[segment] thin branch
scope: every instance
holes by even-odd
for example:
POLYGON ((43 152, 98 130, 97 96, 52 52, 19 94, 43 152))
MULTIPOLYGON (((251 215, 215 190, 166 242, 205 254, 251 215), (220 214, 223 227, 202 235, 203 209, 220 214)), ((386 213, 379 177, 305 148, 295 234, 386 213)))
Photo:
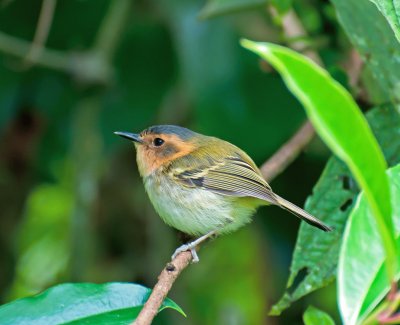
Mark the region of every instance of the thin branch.
MULTIPOLYGON (((36 63, 44 67, 50 68, 56 70, 60 70, 66 72, 70 72, 71 70, 72 61, 70 56, 61 51, 46 49, 42 49, 40 56, 36 58, 35 64, 36 63)), ((15 56, 21 59, 25 58, 31 47, 31 43, 26 41, 6 34, 0 31, 0 51, 5 53, 11 55, 15 56)))
POLYGON ((93 47, 95 51, 100 51, 102 55, 106 61, 111 61, 120 41, 124 27, 125 27, 129 17, 131 14, 132 0, 120 0, 116 1, 110 2, 110 7, 99 28, 96 38, 95 43, 93 47))
MULTIPOLYGON (((298 17, 293 9, 290 9, 281 19, 281 23, 284 34, 286 39, 297 40, 290 43, 290 46, 294 49, 301 52, 302 51, 304 55, 308 57, 315 62, 321 66, 323 66, 323 63, 318 53, 312 49, 308 49, 308 45, 305 41, 308 35, 302 23, 298 17), (303 51, 306 48, 307 50, 303 51)), ((268 6, 269 11, 272 16, 279 19, 279 15, 276 10, 273 6, 268 6)))
POLYGON ((303 125, 288 142, 287 142, 270 158, 260 167, 261 172, 264 178, 269 182, 273 180, 277 176, 285 170, 296 158, 315 135, 315 131, 311 123, 308 121, 303 124, 303 125))
POLYGON ((360 103, 367 103, 369 104, 371 100, 366 88, 362 83, 362 80, 360 80, 362 71, 364 66, 364 63, 362 59, 356 49, 352 48, 345 59, 341 64, 348 77, 348 81, 354 98, 360 103))
MULTIPOLYGON (((286 169, 297 157, 313 138, 315 134, 315 131, 311 123, 308 120, 293 136, 290 140, 283 145, 276 153, 261 166, 261 171, 264 178, 269 182, 286 169)), ((307 33, 294 10, 291 10, 281 18, 282 28, 286 38, 297 39, 297 41, 289 44, 295 49, 300 51, 306 47, 306 45, 303 39, 307 36, 307 33)), ((308 50, 302 53, 321 66, 323 65, 323 63, 317 52, 312 50, 308 50)), ((268 9, 273 17, 277 17, 277 13, 273 6, 269 6, 268 9)))
MULTIPOLYGON (((111 69, 109 65, 104 64, 103 56, 97 52, 88 50, 80 53, 68 53, 60 51, 43 48, 39 57, 36 57, 35 64, 58 71, 61 71, 71 75, 78 80, 86 84, 105 84, 110 81, 111 69)), ((0 31, 0 51, 24 60, 31 47, 30 43, 24 40, 6 34, 0 31)))
POLYGON ((192 259, 192 255, 190 251, 186 251, 179 254, 175 257, 175 259, 168 263, 159 276, 158 281, 153 290, 149 298, 142 309, 140 313, 132 325, 149 325, 157 314, 162 303, 166 297, 172 286, 175 281, 180 274, 190 263, 192 259))
MULTIPOLYGON (((68 53, 46 48, 26 41, 6 34, 0 31, 0 52, 12 55, 23 60, 30 57, 30 51, 35 48, 33 62, 41 66, 65 72, 85 83, 98 83, 105 84, 109 82, 112 76, 111 60, 120 39, 124 25, 125 25, 130 13, 131 0, 120 0, 111 3, 111 7, 103 21, 99 29, 95 43, 92 48, 80 53, 68 53), (37 55, 38 47, 41 49, 37 55)), ((47 38, 46 25, 49 27, 51 5, 43 14, 43 26, 37 29, 41 29, 40 36, 35 37, 38 43, 43 43, 45 38, 47 38)), ((46 1, 54 1, 55 6, 55 0, 43 0, 46 1)))
MULTIPOLYGON (((282 25, 284 32, 287 37, 295 39, 295 38, 299 38, 299 40, 291 45, 295 50, 301 50, 307 48, 307 44, 300 38, 308 35, 302 24, 300 20, 292 8, 284 17, 283 16, 282 25)), ((302 53, 321 66, 323 66, 323 63, 318 53, 312 49, 308 49, 302 53)))
POLYGON ((4 9, 5 8, 13 2, 15 0, 3 0, 0 4, 0 9, 4 9))
POLYGON ((346 72, 348 76, 350 86, 353 88, 357 88, 364 63, 356 49, 352 48, 354 49, 351 49, 348 56, 343 64, 343 67, 346 72))
POLYGON ((24 68, 28 68, 33 65, 36 61, 39 56, 40 58, 44 45, 47 40, 54 15, 57 0, 43 0, 41 9, 36 30, 30 49, 26 55, 24 64, 24 68))

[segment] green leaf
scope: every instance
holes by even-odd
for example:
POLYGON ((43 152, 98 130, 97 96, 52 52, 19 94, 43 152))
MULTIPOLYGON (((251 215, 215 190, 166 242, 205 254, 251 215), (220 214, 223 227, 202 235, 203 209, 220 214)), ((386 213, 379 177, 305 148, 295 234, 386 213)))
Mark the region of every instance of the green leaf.
POLYGON ((309 306, 303 316, 303 320, 305 325, 335 325, 335 323, 331 317, 326 313, 312 306, 309 306))
POLYGON ((389 189, 385 171, 386 164, 382 153, 367 123, 357 105, 349 93, 324 70, 307 58, 287 48, 269 43, 257 43, 244 40, 241 44, 259 55, 273 65, 281 74, 290 91, 301 101, 309 117, 319 134, 336 155, 344 161, 350 168, 358 181, 363 188, 377 218, 385 219, 387 227, 392 231, 393 227, 390 219, 391 213, 390 203, 384 199, 388 197, 389 189), (367 164, 365 157, 370 157, 367 164))
POLYGON ((336 155, 347 164, 358 183, 364 191, 375 217, 380 235, 383 239, 387 258, 388 270, 390 277, 394 276, 394 269, 397 262, 396 254, 396 245, 393 239, 393 225, 391 217, 391 209, 388 180, 385 173, 386 163, 378 144, 369 126, 357 105, 349 93, 324 70, 316 64, 304 56, 284 47, 269 43, 257 43, 245 40, 241 44, 264 58, 279 71, 288 87, 303 105, 308 116, 320 136, 336 155))
POLYGON ((375 85, 369 88, 375 91, 378 87, 385 97, 379 103, 385 102, 389 100, 393 103, 398 105, 400 98, 400 93, 399 89, 400 81, 400 60, 388 59, 393 58, 400 57, 400 44, 394 35, 392 30, 374 4, 368 1, 352 0, 331 0, 335 7, 338 19, 346 32, 350 40, 357 49, 371 74, 375 80, 375 85))
POLYGON ((199 12, 199 18, 203 19, 207 19, 218 16, 246 10, 252 9, 264 6, 267 4, 267 0, 208 0, 204 8, 199 12))
MULTIPOLYGON (((318 232, 305 223, 301 224, 299 233, 290 268, 290 275, 287 286, 290 290, 283 297, 272 309, 271 314, 278 314, 293 302, 319 288, 326 286, 335 278, 340 247, 342 240, 342 235, 346 221, 351 211, 351 207, 359 191, 355 184, 350 172, 344 163, 333 157, 327 164, 319 180, 313 190, 313 195, 308 198, 304 209, 324 220, 329 216, 330 224, 335 227, 335 232, 329 234, 318 232), (293 282, 302 270, 308 270, 306 275, 293 289, 293 282)), ((391 105, 382 107, 378 107, 367 113, 366 117, 383 150, 387 160, 392 165, 400 162, 400 142, 392 139, 397 136, 400 126, 400 116, 391 105)))
POLYGON ((369 1, 373 2, 382 13, 389 23, 399 42, 400 42, 400 0, 371 0, 369 1))
MULTIPOLYGON (((362 319, 371 311, 388 291, 390 287, 390 282, 384 269, 386 265, 385 260, 384 248, 377 227, 376 222, 367 201, 364 192, 358 198, 356 205, 351 214, 344 233, 338 268, 338 283, 339 303, 341 314, 345 324, 357 324, 362 310, 362 319)), ((393 220, 396 226, 396 234, 397 244, 400 244, 400 165, 388 170, 388 174, 390 182, 393 213, 393 220)))
MULTIPOLYGON (((55 286, 35 296, 20 299, 7 304, 0 307, 0 317, 2 324, 102 324, 128 324, 134 320, 137 316, 150 294, 151 290, 140 285, 128 283, 107 283, 103 284, 81 283, 68 283, 55 286)), ((171 308, 186 316, 181 308, 171 300, 167 298, 160 307, 160 311, 166 308, 171 308)))
MULTIPOLYGON (((375 201, 375 209, 378 203, 383 205, 377 210, 384 218, 386 224, 391 228, 390 204, 382 193, 381 189, 388 194, 389 189, 384 169, 385 163, 378 146, 368 126, 361 113, 349 94, 324 71, 305 58, 287 49, 271 44, 258 44, 246 41, 246 46, 250 48, 263 57, 267 57, 283 75, 286 82, 291 89, 300 99, 321 135, 338 155, 349 164, 359 182, 364 186, 369 187, 370 200, 375 201), (373 156, 375 161, 371 164, 363 158, 373 156), (377 176, 375 166, 380 171, 377 176), (373 178, 374 182, 366 181, 373 178), (359 135, 355 139, 354 134, 359 135)), ((289 306, 291 302, 316 289, 327 284, 334 278, 336 269, 336 262, 327 263, 328 258, 337 258, 341 233, 348 213, 339 212, 339 207, 345 204, 355 193, 343 193, 335 198, 332 206, 319 204, 321 210, 314 212, 308 205, 306 208, 323 220, 328 214, 336 231, 330 234, 323 234, 324 240, 320 242, 321 235, 311 230, 310 234, 299 240, 296 247, 296 251, 303 251, 309 247, 313 248, 309 256, 303 253, 304 258, 295 260, 291 268, 291 274, 288 284, 288 288, 292 285, 298 272, 305 268, 315 268, 292 294, 286 293, 277 306, 272 309, 271 314, 278 314, 289 306), (323 278, 315 270, 321 271, 323 278), (310 246, 310 241, 316 244, 310 246), (323 269, 318 268, 323 264, 323 269)), ((343 181, 337 178, 332 180, 332 189, 338 189, 343 181)), ((391 261, 395 261, 395 245, 392 240, 391 251, 391 261)), ((329 184, 324 191, 329 191, 329 184)), ((382 223, 382 230, 386 229, 382 223)), ((342 172, 347 170, 342 168, 342 172)), ((335 173, 331 173, 333 178, 335 173)))
POLYGON ((278 315, 295 301, 317 289, 325 286, 332 282, 335 278, 337 261, 344 225, 351 207, 347 207, 343 212, 340 208, 351 202, 359 190, 353 184, 350 172, 342 162, 333 156, 328 162, 319 180, 313 190, 313 194, 306 202, 305 209, 322 220, 329 218, 329 225, 333 226, 335 231, 328 233, 319 232, 305 223, 301 224, 290 268, 290 275, 287 284, 287 289, 282 298, 271 308, 270 315, 278 315), (307 272, 304 278, 299 279, 298 284, 294 286, 295 280, 305 269, 307 272), (344 183, 350 183, 350 188, 344 188, 344 183))

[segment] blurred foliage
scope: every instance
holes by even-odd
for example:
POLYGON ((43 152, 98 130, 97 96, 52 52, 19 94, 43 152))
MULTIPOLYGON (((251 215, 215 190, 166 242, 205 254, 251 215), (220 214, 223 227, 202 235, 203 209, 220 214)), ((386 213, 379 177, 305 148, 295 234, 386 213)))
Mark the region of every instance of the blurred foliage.
POLYGON ((211 18, 220 15, 225 15, 234 12, 242 11, 247 9, 256 8, 261 8, 267 4, 267 0, 209 0, 202 10, 200 11, 199 16, 200 18, 205 19, 211 18))
MULTIPOLYGON (((113 135, 112 131, 139 131, 154 123, 175 123, 231 141, 248 152, 259 165, 292 135, 305 119, 299 103, 290 95, 278 75, 240 47, 238 41, 241 37, 290 44, 296 41, 285 37, 280 26, 276 26, 263 1, 252 1, 253 6, 240 7, 244 1, 156 1, 146 0, 132 1, 80 0, 58 1, 46 44, 39 61, 30 66, 25 64, 24 59, 35 33, 43 1, 2 0, 0 5, 0 290, 2 302, 31 293, 37 293, 57 283, 72 281, 100 282, 121 281, 139 282, 151 287, 160 271, 178 243, 175 232, 163 224, 149 203, 138 175, 133 148, 113 135), (218 12, 219 17, 198 20, 211 6, 229 4, 240 6, 218 12)), ((334 285, 318 292, 299 302, 278 318, 266 317, 267 310, 283 291, 299 222, 284 211, 271 207, 258 212, 253 224, 235 233, 210 242, 201 249, 201 262, 182 275, 170 295, 188 313, 188 319, 167 310, 156 319, 156 324, 300 324, 305 306, 311 304, 325 310, 337 321, 339 316, 334 298, 334 285)), ((332 0, 336 7, 324 0, 303 0, 292 3, 309 35, 306 39, 308 48, 318 50, 329 72, 347 86, 347 72, 342 68, 353 43, 366 60, 362 83, 350 89, 365 110, 389 101, 398 106, 397 60, 386 60, 390 53, 397 53, 397 43, 387 37, 387 30, 394 34, 374 5, 361 7, 368 20, 364 23, 357 14, 360 1, 332 0), (348 40, 339 23, 349 35, 348 40)), ((330 153, 317 138, 302 156, 272 184, 276 192, 301 206, 321 172, 330 153)), ((290 9, 290 1, 285 1, 282 12, 290 9)))
POLYGON ((41 184, 32 190, 26 202, 24 220, 21 224, 17 238, 19 239, 18 248, 18 258, 16 266, 15 276, 10 299, 34 294, 40 291, 44 288, 62 278, 66 272, 70 257, 71 216, 73 204, 73 192, 69 181, 67 172, 61 171, 62 179, 55 183, 49 184, 41 184))

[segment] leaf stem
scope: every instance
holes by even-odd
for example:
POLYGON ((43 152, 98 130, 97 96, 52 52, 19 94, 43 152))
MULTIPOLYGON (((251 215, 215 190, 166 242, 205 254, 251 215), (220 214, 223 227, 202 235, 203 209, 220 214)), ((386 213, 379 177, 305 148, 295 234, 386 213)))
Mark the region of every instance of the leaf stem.
POLYGON ((315 131, 311 123, 307 120, 302 126, 293 136, 291 139, 290 139, 271 157, 259 168, 264 178, 269 182, 277 176, 287 168, 297 157, 308 143, 311 141, 315 134, 315 131))

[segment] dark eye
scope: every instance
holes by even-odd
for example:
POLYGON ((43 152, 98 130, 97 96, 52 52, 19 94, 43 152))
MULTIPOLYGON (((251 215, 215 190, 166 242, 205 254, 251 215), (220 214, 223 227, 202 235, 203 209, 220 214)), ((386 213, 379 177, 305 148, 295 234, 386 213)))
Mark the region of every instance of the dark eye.
POLYGON ((160 138, 156 138, 153 140, 153 144, 156 146, 161 146, 164 142, 164 140, 160 138))

